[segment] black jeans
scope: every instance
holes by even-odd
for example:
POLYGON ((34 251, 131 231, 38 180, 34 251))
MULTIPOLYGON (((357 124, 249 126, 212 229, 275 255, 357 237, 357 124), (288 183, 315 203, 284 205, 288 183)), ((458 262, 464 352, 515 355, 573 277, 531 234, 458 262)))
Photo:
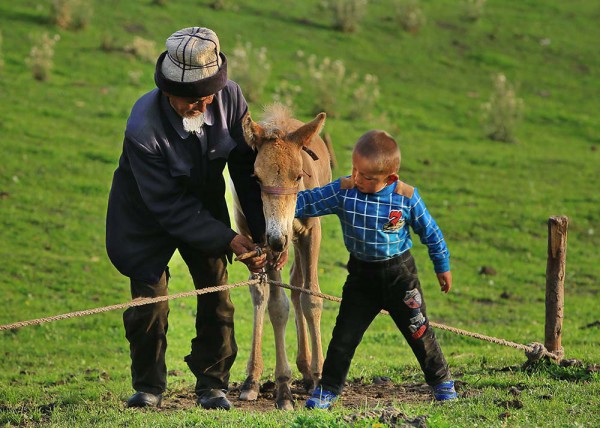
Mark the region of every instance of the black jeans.
POLYGON ((386 309, 407 341, 418 361, 429 385, 434 385, 450 379, 449 369, 437 340, 426 316, 426 308, 414 260, 409 251, 393 259, 380 262, 363 262, 351 256, 348 265, 349 274, 343 287, 342 300, 324 364, 321 384, 323 388, 337 394, 341 393, 356 349, 368 327, 381 309, 386 309))
MULTIPOLYGON (((230 369, 237 354, 237 347, 234 334, 234 308, 227 290, 197 296, 196 336, 191 343, 191 353, 184 358, 197 379, 196 392, 206 389, 228 389, 230 369)), ((167 301, 159 303, 129 308, 124 312, 123 318, 127 338, 130 343, 132 382, 134 390, 157 394, 163 393, 166 389, 167 371, 165 360, 167 340, 169 306, 167 301)), ((196 289, 219 285, 227 283, 226 258, 208 258, 189 248, 180 247, 179 252, 188 266, 196 289)), ((167 270, 157 284, 148 284, 133 280, 130 281, 132 298, 141 297, 155 297, 167 295, 169 274, 167 270)))

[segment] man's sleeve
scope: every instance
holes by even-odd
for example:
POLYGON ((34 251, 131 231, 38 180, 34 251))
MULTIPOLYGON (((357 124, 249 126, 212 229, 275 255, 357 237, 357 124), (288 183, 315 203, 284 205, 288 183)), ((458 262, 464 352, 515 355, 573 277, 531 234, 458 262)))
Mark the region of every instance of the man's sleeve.
POLYGON ((201 201, 183 188, 176 178, 172 177, 165 160, 159 153, 155 152, 131 138, 127 138, 124 145, 138 187, 143 200, 156 219, 167 232, 174 237, 192 246, 208 253, 217 253, 226 251, 236 233, 220 221, 215 219, 203 205, 201 201))
POLYGON ((338 191, 340 190, 340 179, 335 181, 324 186, 302 191, 298 193, 295 215, 296 218, 314 217, 336 213, 339 205, 338 191))
POLYGON ((419 236, 422 243, 427 245, 430 259, 433 263, 435 272, 440 273, 446 272, 450 270, 450 255, 442 233, 437 224, 427 209, 416 188, 411 199, 411 225, 413 229, 419 236))

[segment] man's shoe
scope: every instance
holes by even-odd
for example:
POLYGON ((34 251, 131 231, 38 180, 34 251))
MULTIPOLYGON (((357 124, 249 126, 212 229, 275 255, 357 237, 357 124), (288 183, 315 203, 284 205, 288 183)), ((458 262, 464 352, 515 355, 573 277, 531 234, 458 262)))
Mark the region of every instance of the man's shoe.
POLYGON ((225 394, 221 389, 206 389, 201 392, 197 392, 198 396, 197 402, 202 408, 207 409, 217 409, 230 410, 232 406, 225 394))
POLYGON ((337 400, 338 396, 330 391, 324 389, 319 385, 313 392, 311 397, 306 401, 305 406, 308 409, 329 409, 334 403, 337 400))
POLYGON ((127 402, 127 407, 159 407, 162 401, 162 394, 154 394, 143 392, 137 392, 129 398, 127 402))
POLYGON ((457 398, 457 394, 454 387, 454 380, 450 380, 441 383, 433 387, 434 396, 437 401, 442 401, 455 399, 457 398))

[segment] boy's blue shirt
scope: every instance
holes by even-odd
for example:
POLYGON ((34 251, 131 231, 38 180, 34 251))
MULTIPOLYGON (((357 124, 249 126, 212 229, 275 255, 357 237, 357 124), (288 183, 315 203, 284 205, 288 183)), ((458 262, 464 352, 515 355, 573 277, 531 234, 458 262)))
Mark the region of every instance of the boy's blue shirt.
POLYGON ((376 261, 389 259, 399 255, 413 247, 409 225, 427 247, 436 273, 450 271, 449 253, 442 232, 428 211, 416 188, 411 197, 394 192, 399 182, 392 183, 377 193, 371 194, 362 193, 355 187, 347 189, 342 187, 340 178, 324 186, 299 192, 296 207, 295 218, 315 217, 330 214, 336 214, 341 222, 345 245, 349 252, 355 257, 364 261, 376 261))

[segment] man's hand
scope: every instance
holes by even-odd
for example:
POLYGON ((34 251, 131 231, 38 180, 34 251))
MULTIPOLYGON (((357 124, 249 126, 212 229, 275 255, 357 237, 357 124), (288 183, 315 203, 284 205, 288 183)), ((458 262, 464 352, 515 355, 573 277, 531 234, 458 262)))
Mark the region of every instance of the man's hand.
MULTIPOLYGON (((230 243, 230 247, 237 256, 255 250, 258 246, 246 237, 238 234, 234 237, 230 243)), ((266 255, 264 253, 259 256, 254 257, 243 260, 250 272, 254 273, 258 273, 263 269, 267 262, 266 255)))
POLYGON ((441 289, 444 293, 448 293, 450 291, 452 284, 452 276, 450 271, 449 271, 441 273, 437 273, 437 276, 441 289))

